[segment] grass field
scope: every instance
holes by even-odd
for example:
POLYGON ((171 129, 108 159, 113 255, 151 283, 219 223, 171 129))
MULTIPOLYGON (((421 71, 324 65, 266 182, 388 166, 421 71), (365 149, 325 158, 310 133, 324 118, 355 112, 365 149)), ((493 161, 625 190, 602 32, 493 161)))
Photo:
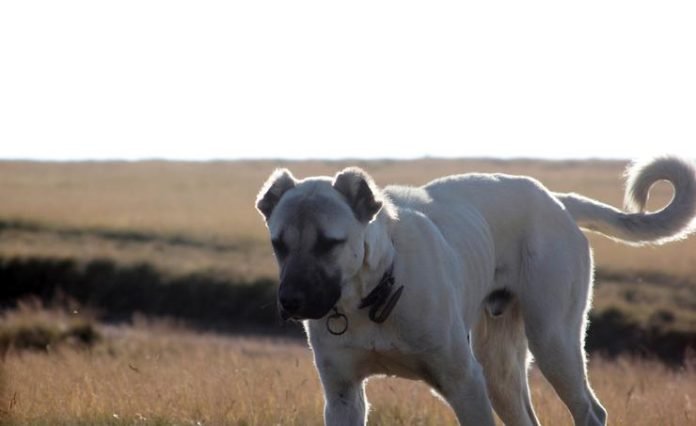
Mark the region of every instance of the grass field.
MULTIPOLYGON (((67 344, 52 346, 45 352, 23 352, 11 350, 4 355, 3 389, 0 410, 5 424, 30 425, 129 425, 133 424, 248 425, 317 425, 322 423, 322 402, 320 386, 306 345, 301 342, 276 339, 229 337, 211 334, 198 334, 164 325, 144 321, 132 327, 100 327, 102 339, 89 349, 67 344)), ((675 371, 656 363, 623 359, 612 363, 596 357, 590 361, 592 384, 609 412, 611 425, 683 425, 696 423, 696 365, 675 371)), ((453 412, 421 383, 392 378, 376 378, 369 382, 367 389, 372 408, 369 421, 378 425, 442 425, 455 423, 453 412)), ((564 407, 535 368, 531 372, 534 403, 540 420, 547 425, 569 425, 570 418, 564 407)), ((4 318, 6 322, 29 322, 39 313, 27 309, 4 318)), ((54 313, 52 322, 71 321, 54 313)))
MULTIPOLYGON (((129 286, 130 295, 111 293, 115 286, 146 278, 162 287, 142 289, 144 295, 171 293, 178 284, 183 292, 172 296, 192 312, 211 311, 217 293, 215 288, 203 306, 190 306, 191 294, 209 283, 253 283, 262 278, 275 279, 275 266, 263 222, 253 206, 257 190, 275 167, 289 167, 297 177, 334 173, 342 167, 356 164, 368 170, 379 184, 422 184, 441 175, 474 171, 531 175, 556 192, 574 191, 620 207, 623 193, 622 172, 627 163, 613 161, 569 162, 425 159, 414 161, 339 162, 63 163, 0 162, 0 271, 19 259, 23 265, 71 265, 66 275, 45 276, 49 268, 24 276, 13 271, 15 282, 25 276, 46 280, 70 278, 84 284, 81 265, 89 279, 103 290, 102 298, 138 297, 139 287, 129 286), (90 276, 93 267, 109 275, 90 276)), ((107 305, 83 306, 68 297, 57 304, 68 313, 32 309, 4 311, 0 324, 0 345, 6 333, 16 333, 17 324, 33 324, 43 318, 38 337, 51 339, 47 350, 22 350, 11 345, 4 348, 0 381, 0 412, 5 424, 156 424, 309 425, 321 423, 321 393, 306 345, 295 340, 194 333, 133 314, 130 327, 94 323, 98 310, 83 318, 84 313, 107 305), (85 345, 71 334, 81 318, 94 326, 102 338, 85 345)), ((614 312, 647 330, 696 332, 696 237, 662 247, 628 248, 598 236, 591 236, 598 272, 593 313, 614 312)), ((590 364, 593 385, 610 413, 610 425, 696 425, 696 370, 693 360, 675 370, 655 362, 625 358, 613 361, 594 355, 590 364)), ((422 384, 395 379, 374 379, 368 386, 374 424, 451 424, 455 421, 449 409, 422 384)), ((571 418, 537 371, 532 370, 533 400, 544 425, 569 424, 571 418)), ((655 187, 649 205, 654 210, 670 201, 671 187, 661 184, 655 187)))
MULTIPOLYGON (((620 207, 623 195, 622 173, 627 163, 618 161, 570 162, 474 160, 434 160, 356 162, 226 162, 192 163, 148 162, 124 163, 56 163, 0 162, 0 221, 8 225, 25 224, 37 230, 50 231, 81 231, 83 236, 118 235, 140 241, 149 238, 161 245, 173 241, 200 242, 199 247, 222 246, 229 252, 245 252, 248 262, 233 260, 228 267, 244 274, 274 275, 270 248, 262 221, 254 208, 254 199, 261 185, 275 167, 289 167, 299 178, 319 174, 332 175, 344 166, 356 164, 368 170, 380 185, 397 184, 423 184, 434 178, 448 174, 472 172, 496 172, 527 175, 537 178, 553 191, 580 193, 620 207)), ((656 248, 629 248, 600 237, 592 237, 597 266, 620 271, 661 272, 674 277, 696 277, 696 238, 656 248)), ((44 241, 35 242, 4 238, 0 247, 0 255, 18 253, 30 255, 44 249, 44 241)), ((671 187, 659 184, 651 193, 650 208, 659 208, 671 198, 671 187)), ((201 260, 201 268, 210 266, 210 260, 201 260)), ((96 251, 111 249, 98 247, 98 241, 93 241, 96 251)), ((60 251, 54 245, 49 252, 60 251)))

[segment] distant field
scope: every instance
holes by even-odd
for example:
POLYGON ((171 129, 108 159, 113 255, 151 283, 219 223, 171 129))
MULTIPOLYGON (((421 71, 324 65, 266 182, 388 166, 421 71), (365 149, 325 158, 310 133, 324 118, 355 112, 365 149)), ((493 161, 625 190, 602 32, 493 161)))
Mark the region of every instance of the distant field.
MULTIPOLYGON (((0 425, 249 425, 322 425, 322 400, 320 386, 307 348, 299 342, 251 338, 236 338, 197 334, 155 325, 144 324, 133 328, 108 328, 103 331, 107 339, 88 351, 59 346, 47 352, 8 352, 4 359, 4 386, 0 397, 0 425)), ((590 369, 593 386, 608 410, 611 425, 652 426, 686 425, 696 423, 696 371, 692 368, 676 372, 654 363, 626 360, 610 363, 599 358, 590 360, 590 369)), ((437 425, 456 424, 452 411, 421 383, 391 378, 370 380, 367 389, 371 406, 370 425, 437 425)), ((540 420, 546 425, 567 425, 571 420, 564 407, 537 370, 531 370, 533 402, 540 420)))
MULTIPOLYGON (((537 178, 553 191, 582 193, 617 206, 622 205, 624 162, 608 161, 550 162, 544 161, 446 160, 425 159, 412 161, 336 162, 283 162, 261 161, 192 163, 164 162, 110 163, 56 163, 0 162, 0 223, 11 229, 18 223, 49 231, 93 231, 82 235, 94 237, 114 232, 133 237, 150 237, 161 246, 174 239, 201 242, 200 247, 216 243, 226 244, 230 252, 244 252, 232 261, 238 266, 226 266, 247 275, 274 275, 274 269, 263 223, 254 208, 254 199, 259 188, 275 167, 289 167, 299 178, 320 174, 332 175, 344 166, 359 165, 369 171, 380 185, 395 184, 423 184, 434 178, 448 174, 472 172, 497 172, 528 175, 537 178)), ((600 237, 592 237, 597 266, 620 271, 658 272, 675 277, 690 278, 696 275, 696 238, 658 248, 628 248, 600 237)), ((0 242, 0 255, 5 256, 15 253, 28 255, 44 251, 54 254, 61 249, 45 239, 50 233, 38 237, 35 232, 14 239, 3 238, 0 242)), ((671 198, 671 187, 659 184, 652 193, 650 208, 659 208, 671 198)), ((95 253, 114 251, 109 247, 99 247, 100 240, 92 238, 95 253)), ((203 260, 203 267, 214 266, 203 260)), ((87 250, 80 240, 81 252, 87 250)), ((218 266, 225 262, 215 261, 218 266)))

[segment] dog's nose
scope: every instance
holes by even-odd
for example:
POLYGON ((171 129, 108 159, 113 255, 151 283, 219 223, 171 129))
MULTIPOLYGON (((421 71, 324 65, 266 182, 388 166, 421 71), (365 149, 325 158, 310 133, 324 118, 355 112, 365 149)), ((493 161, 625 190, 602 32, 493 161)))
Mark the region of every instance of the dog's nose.
POLYGON ((303 298, 298 292, 287 289, 281 288, 279 292, 279 301, 281 306, 284 311, 291 315, 297 313, 301 309, 303 302, 303 298))

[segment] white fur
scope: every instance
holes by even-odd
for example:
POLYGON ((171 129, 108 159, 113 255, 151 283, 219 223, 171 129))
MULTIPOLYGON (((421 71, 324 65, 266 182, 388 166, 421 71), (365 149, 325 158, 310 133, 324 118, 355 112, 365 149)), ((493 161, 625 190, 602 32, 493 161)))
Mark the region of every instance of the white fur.
MULTIPOLYGON (((326 401, 325 420, 328 425, 358 425, 366 423, 368 410, 363 388, 365 379, 378 373, 424 380, 452 406, 461 425, 493 425, 492 407, 507 425, 538 425, 531 403, 527 379, 528 347, 542 372, 568 407, 577 425, 598 425, 606 423, 606 413, 589 386, 585 367, 584 338, 587 312, 592 289, 592 261, 589 246, 578 225, 630 242, 662 242, 684 234, 696 211, 696 182, 693 165, 675 158, 663 158, 631 170, 629 194, 639 206, 643 205, 650 186, 658 179, 670 179, 677 195, 669 206, 657 214, 626 213, 576 194, 553 194, 532 178, 502 175, 472 174, 442 178, 419 188, 387 187, 379 197, 390 208, 362 227, 339 217, 331 226, 363 242, 362 265, 345 283, 337 308, 349 318, 349 329, 341 337, 328 333, 324 319, 304 321, 324 389, 326 401), (370 321, 365 311, 357 308, 360 299, 366 296, 393 261, 396 284, 404 286, 404 292, 391 315, 382 325, 370 321), (493 318, 483 309, 487 295, 497 289, 507 289, 514 297, 501 316, 493 318)), ((268 224, 273 232, 291 213, 279 206, 268 224)), ((346 270, 356 270, 350 259, 337 257, 346 270)), ((315 184, 312 190, 332 191, 328 184, 320 189, 315 184)))

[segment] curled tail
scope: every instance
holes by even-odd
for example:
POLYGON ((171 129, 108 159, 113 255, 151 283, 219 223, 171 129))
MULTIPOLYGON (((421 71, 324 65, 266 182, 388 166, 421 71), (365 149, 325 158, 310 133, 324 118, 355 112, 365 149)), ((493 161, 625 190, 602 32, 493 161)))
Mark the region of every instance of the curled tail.
POLYGON ((631 244, 640 245, 648 243, 660 244, 686 237, 693 230, 692 221, 696 215, 696 169, 692 163, 678 157, 666 156, 642 163, 633 164, 626 172, 627 182, 624 202, 626 211, 622 211, 601 202, 573 193, 564 194, 558 193, 553 194, 564 206, 580 227, 631 244), (666 180, 673 186, 674 196, 670 203, 661 210, 654 212, 644 212, 651 186, 659 180, 666 180))

